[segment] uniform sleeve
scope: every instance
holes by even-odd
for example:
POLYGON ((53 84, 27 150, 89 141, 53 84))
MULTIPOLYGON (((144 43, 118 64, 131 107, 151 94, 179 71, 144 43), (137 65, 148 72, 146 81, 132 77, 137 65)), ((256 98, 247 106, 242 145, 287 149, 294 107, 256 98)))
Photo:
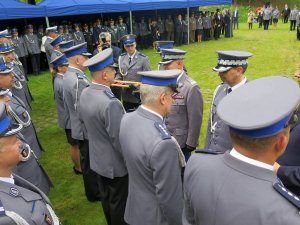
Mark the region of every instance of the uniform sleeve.
POLYGON ((296 187, 300 187, 300 166, 280 166, 280 167, 278 171, 277 175, 283 183, 285 186, 290 187, 288 186, 296 187))
POLYGON ((190 205, 190 201, 187 194, 184 189, 184 205, 182 217, 182 224, 185 225, 191 225, 196 224, 194 220, 194 212, 191 206, 190 205))
POLYGON ((198 85, 194 85, 188 93, 186 107, 187 107, 188 125, 189 129, 188 130, 188 135, 186 143, 188 146, 195 147, 198 145, 198 141, 200 133, 201 125, 202 125, 203 107, 203 99, 202 94, 198 85))
POLYGON ((29 45, 29 43, 27 39, 26 35, 24 35, 24 42, 27 50, 29 54, 32 54, 32 50, 29 45))
POLYGON ((151 167, 153 171, 153 181, 156 188, 156 195, 158 203, 165 217, 169 224, 176 225, 181 225, 183 205, 182 187, 181 172, 179 165, 178 152, 175 143, 170 139, 162 140, 155 148, 151 156, 150 161, 151 167))
POLYGON ((150 71, 151 70, 150 65, 150 61, 148 57, 145 57, 145 58, 143 66, 143 71, 150 71))
POLYGON ((105 126, 111 140, 112 146, 113 144, 114 149, 120 151, 121 149, 119 140, 119 136, 121 120, 125 112, 122 105, 121 104, 118 100, 112 100, 108 105, 105 111, 105 126))

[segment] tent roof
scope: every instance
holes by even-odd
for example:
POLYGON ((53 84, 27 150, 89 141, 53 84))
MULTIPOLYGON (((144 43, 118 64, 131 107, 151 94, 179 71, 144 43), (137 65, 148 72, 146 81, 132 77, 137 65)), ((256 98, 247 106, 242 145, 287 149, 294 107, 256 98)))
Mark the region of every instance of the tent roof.
POLYGON ((44 17, 44 13, 43 9, 37 6, 27 4, 14 0, 1 0, 0 3, 0 9, 1 7, 0 14, 0 20, 9 19, 29 18, 40 17, 44 17))

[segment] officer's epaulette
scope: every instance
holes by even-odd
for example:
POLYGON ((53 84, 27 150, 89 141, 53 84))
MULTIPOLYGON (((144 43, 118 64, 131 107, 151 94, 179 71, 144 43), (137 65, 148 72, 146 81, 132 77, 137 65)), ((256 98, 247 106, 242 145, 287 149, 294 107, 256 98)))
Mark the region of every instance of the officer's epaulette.
POLYGON ((198 149, 194 151, 196 152, 195 153, 209 154, 216 155, 223 154, 223 152, 213 150, 209 149, 198 149))
POLYGON ((115 98, 115 95, 110 91, 105 90, 104 92, 110 99, 115 98))
POLYGON ((84 79, 84 76, 82 74, 78 73, 76 73, 77 78, 80 79, 84 79))
POLYGON ((122 53, 121 52, 120 56, 124 56, 128 53, 126 52, 122 53))
POLYGON ((273 186, 276 191, 278 192, 291 203, 296 207, 297 207, 299 211, 300 208, 300 198, 295 195, 287 189, 284 186, 281 181, 277 181, 273 186))
POLYGON ((161 136, 163 140, 167 139, 171 139, 171 136, 167 130, 166 125, 165 127, 164 123, 159 122, 155 122, 155 126, 158 130, 159 131, 161 136))
POLYGON ((143 57, 148 57, 146 55, 140 52, 138 54, 143 57))

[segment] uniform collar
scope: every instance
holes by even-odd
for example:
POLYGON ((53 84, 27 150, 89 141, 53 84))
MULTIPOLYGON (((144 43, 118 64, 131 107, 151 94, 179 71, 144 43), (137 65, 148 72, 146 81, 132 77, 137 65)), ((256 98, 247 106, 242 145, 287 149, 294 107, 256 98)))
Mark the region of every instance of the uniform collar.
POLYGON ((109 86, 102 84, 97 83, 93 81, 92 82, 93 86, 94 85, 103 87, 110 90, 111 92, 111 88, 109 86))
POLYGON ((5 183, 15 184, 15 183, 13 175, 10 175, 10 177, 0 177, 0 181, 7 182, 5 183))
POLYGON ((150 109, 143 105, 139 106, 144 110, 151 113, 152 114, 156 115, 158 117, 162 120, 163 120, 163 117, 161 115, 154 111, 150 109))
POLYGON ((233 91, 245 84, 247 82, 247 78, 245 77, 241 82, 232 87, 231 88, 232 92, 233 91))
POLYGON ((233 148, 230 152, 231 153, 229 154, 235 158, 252 165, 262 168, 267 169, 273 171, 273 166, 251 158, 245 156, 241 154, 233 148))
POLYGON ((137 52, 137 50, 135 50, 135 52, 130 56, 127 52, 128 57, 132 59, 133 59, 137 52))
POLYGON ((79 69, 69 65, 69 69, 77 70, 79 72, 83 74, 85 73, 83 71, 79 69))
POLYGON ((59 73, 55 73, 57 74, 55 75, 64 76, 64 74, 59 73))

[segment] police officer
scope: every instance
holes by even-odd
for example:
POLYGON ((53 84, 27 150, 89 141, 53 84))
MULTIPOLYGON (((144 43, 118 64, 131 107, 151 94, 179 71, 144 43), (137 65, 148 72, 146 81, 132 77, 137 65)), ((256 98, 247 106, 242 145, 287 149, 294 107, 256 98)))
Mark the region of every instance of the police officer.
POLYGON ((183 25, 182 18, 181 14, 179 14, 175 22, 175 44, 178 46, 182 45, 183 41, 183 25))
POLYGON ((27 59, 28 53, 25 42, 24 41, 23 37, 19 37, 18 33, 18 29, 14 28, 12 30, 12 39, 11 39, 13 43, 15 53, 19 56, 18 57, 22 64, 24 69, 25 74, 27 74, 27 59))
POLYGON ((74 44, 77 45, 82 43, 85 42, 84 36, 83 33, 82 33, 80 28, 80 24, 74 24, 75 31, 73 33, 73 37, 72 39, 74 40, 74 44))
POLYGON ((24 143, 26 143, 28 151, 28 156, 24 162, 19 163, 17 167, 14 169, 14 173, 18 174, 18 175, 27 180, 41 189, 46 195, 49 193, 50 187, 52 187, 52 183, 45 171, 38 162, 38 158, 41 154, 41 147, 38 141, 35 130, 31 121, 31 117, 25 107, 24 103, 10 91, 11 87, 13 83, 13 78, 12 69, 7 67, 3 62, 0 62, 0 65, 2 69, 0 72, 0 78, 1 82, 0 89, 0 97, 1 101, 5 101, 7 106, 7 111, 11 121, 16 123, 20 123, 23 129, 18 133, 18 137, 21 138, 24 143))
POLYGON ((18 65, 16 64, 15 60, 16 56, 14 52, 14 50, 11 44, 9 43, 3 43, 1 44, 0 45, 0 56, 2 56, 5 61, 6 65, 12 68, 13 69, 14 79, 14 83, 12 86, 12 92, 19 98, 24 102, 27 111, 31 112, 31 105, 30 105, 32 100, 30 92, 27 85, 27 81, 25 75, 18 65))
POLYGON ((38 188, 31 183, 13 173, 13 169, 20 161, 24 160, 24 151, 22 148, 23 143, 17 139, 16 134, 19 130, 17 129, 13 129, 14 124, 10 122, 6 114, 5 105, 4 103, 0 103, 0 128, 1 126, 0 141, 1 145, 0 150, 1 153, 0 158, 1 163, 0 166, 0 187, 1 191, 0 196, 0 224, 3 225, 26 224, 37 224, 44 225, 49 224, 58 225, 60 224, 59 219, 56 215, 47 196, 38 188))
POLYGON ((63 80, 63 99, 67 117, 67 122, 65 125, 65 130, 67 137, 68 143, 72 146, 70 150, 72 160, 74 165, 73 169, 76 174, 83 174, 86 196, 89 201, 99 201, 99 196, 96 175, 90 168, 89 161, 89 148, 88 137, 85 129, 79 118, 79 113, 78 109, 80 96, 84 88, 90 85, 90 82, 84 72, 86 68, 83 64, 91 54, 87 52, 86 43, 83 43, 67 49, 64 52, 69 62, 68 70, 65 74, 63 80))
MULTIPOLYGON (((126 52, 120 55, 119 60, 119 71, 122 75, 121 79, 128 81, 135 81, 140 82, 140 76, 136 73, 139 71, 146 71, 150 70, 150 63, 149 58, 145 55, 141 53, 136 50, 136 46, 135 35, 125 35, 122 39, 126 52)), ((139 105, 140 101, 139 97, 133 95, 132 90, 128 89, 122 89, 122 97, 123 105, 126 111, 136 109, 139 105)))
POLYGON ((183 224, 196 224, 237 225, 264 224, 264 223, 277 225, 286 224, 298 225, 300 217, 299 212, 300 200, 284 186, 273 171, 273 165, 276 160, 284 151, 289 139, 290 124, 294 122, 293 111, 297 108, 300 98, 300 90, 296 83, 287 77, 279 76, 271 76, 252 81, 228 95, 218 105, 218 115, 229 127, 233 146, 232 150, 220 155, 203 154, 197 153, 192 155, 186 167, 184 178, 184 195, 185 201, 183 217, 183 224))
POLYGON ((147 36, 149 32, 147 25, 147 23, 145 21, 143 16, 141 19, 141 22, 139 24, 140 38, 141 44, 141 48, 144 49, 148 47, 147 44, 147 36))
POLYGON ((166 36, 167 36, 166 39, 172 41, 174 40, 174 22, 171 16, 172 15, 168 15, 167 19, 165 20, 166 36))
POLYGON ((40 47, 37 35, 33 33, 33 26, 31 25, 27 25, 27 32, 24 36, 24 40, 26 45, 26 47, 30 56, 32 67, 34 75, 38 75, 40 72, 40 47))
POLYGON ((123 36, 128 34, 128 32, 126 24, 123 23, 123 19, 120 15, 119 19, 119 23, 117 27, 117 34, 119 47, 122 49, 122 40, 121 40, 123 36))
POLYGON ((83 33, 85 41, 87 44, 88 53, 89 52, 93 52, 93 33, 90 31, 87 23, 86 22, 83 26, 83 33))
POLYGON ((172 106, 171 111, 167 117, 165 118, 167 127, 172 136, 176 139, 180 146, 187 160, 192 152, 198 145, 198 141, 202 122, 203 108, 203 99, 201 91, 197 83, 189 77, 186 73, 184 69, 184 60, 186 52, 182 50, 176 49, 162 49, 162 60, 160 63, 165 70, 178 69, 182 71, 177 80, 179 92, 174 96, 174 102, 172 106))
POLYGON ((228 127, 217 114, 217 108, 220 100, 243 85, 247 82, 247 78, 244 74, 247 68, 248 64, 247 59, 253 55, 249 52, 231 51, 217 51, 218 55, 218 62, 217 66, 212 69, 217 72, 222 82, 215 90, 213 96, 210 115, 207 128, 205 148, 208 149, 212 149, 216 151, 224 152, 232 148, 232 144, 229 135, 229 131, 228 127))
POLYGON ((64 27, 64 32, 63 37, 65 41, 73 40, 73 36, 72 35, 69 31, 69 27, 70 26, 66 25, 64 27))
POLYGON ((53 50, 51 54, 51 61, 58 56, 62 55, 61 54, 60 43, 64 42, 62 41, 64 40, 62 35, 58 35, 56 38, 52 39, 52 42, 51 40, 50 44, 53 48, 53 50))
POLYGON ((191 43, 194 43, 195 42, 196 32, 196 21, 195 14, 196 13, 192 12, 191 17, 189 19, 189 38, 191 43))
POLYGON ((84 63, 84 66, 88 67, 92 76, 92 84, 83 90, 80 99, 80 116, 87 130, 89 142, 90 160, 90 168, 97 173, 101 185, 100 189, 102 201, 101 201, 107 222, 107 224, 116 225, 127 224, 123 221, 128 190, 128 178, 127 171, 121 151, 119 139, 120 122, 125 112, 121 102, 115 97, 109 86, 114 83, 116 65, 113 59, 113 49, 109 48, 102 51, 84 63))
POLYGON ((98 19, 96 21, 96 25, 97 26, 93 27, 93 45, 96 47, 99 43, 99 35, 101 32, 105 32, 107 31, 106 27, 101 24, 101 20, 99 19, 98 19))
POLYGON ((115 26, 114 21, 113 19, 110 19, 109 28, 108 26, 108 31, 111 35, 111 42, 113 46, 118 46, 118 28, 119 27, 115 26))
POLYGON ((52 52, 53 51, 53 47, 50 43, 53 39, 57 37, 58 33, 57 35, 57 26, 53 26, 55 27, 50 27, 46 28, 47 35, 48 35, 46 40, 44 44, 47 58, 48 64, 50 69, 50 73, 52 69, 51 70, 52 66, 50 64, 52 52))
POLYGON ((170 70, 166 71, 150 71, 140 72, 142 84, 140 88, 142 104, 135 112, 125 114, 121 122, 120 133, 120 142, 128 171, 129 181, 129 187, 125 213, 125 220, 128 224, 135 225, 164 225, 181 225, 182 213, 182 192, 181 169, 185 164, 184 157, 177 142, 168 131, 164 123, 164 118, 170 112, 173 100, 172 96, 176 87, 177 78, 181 72, 180 70, 170 70))

